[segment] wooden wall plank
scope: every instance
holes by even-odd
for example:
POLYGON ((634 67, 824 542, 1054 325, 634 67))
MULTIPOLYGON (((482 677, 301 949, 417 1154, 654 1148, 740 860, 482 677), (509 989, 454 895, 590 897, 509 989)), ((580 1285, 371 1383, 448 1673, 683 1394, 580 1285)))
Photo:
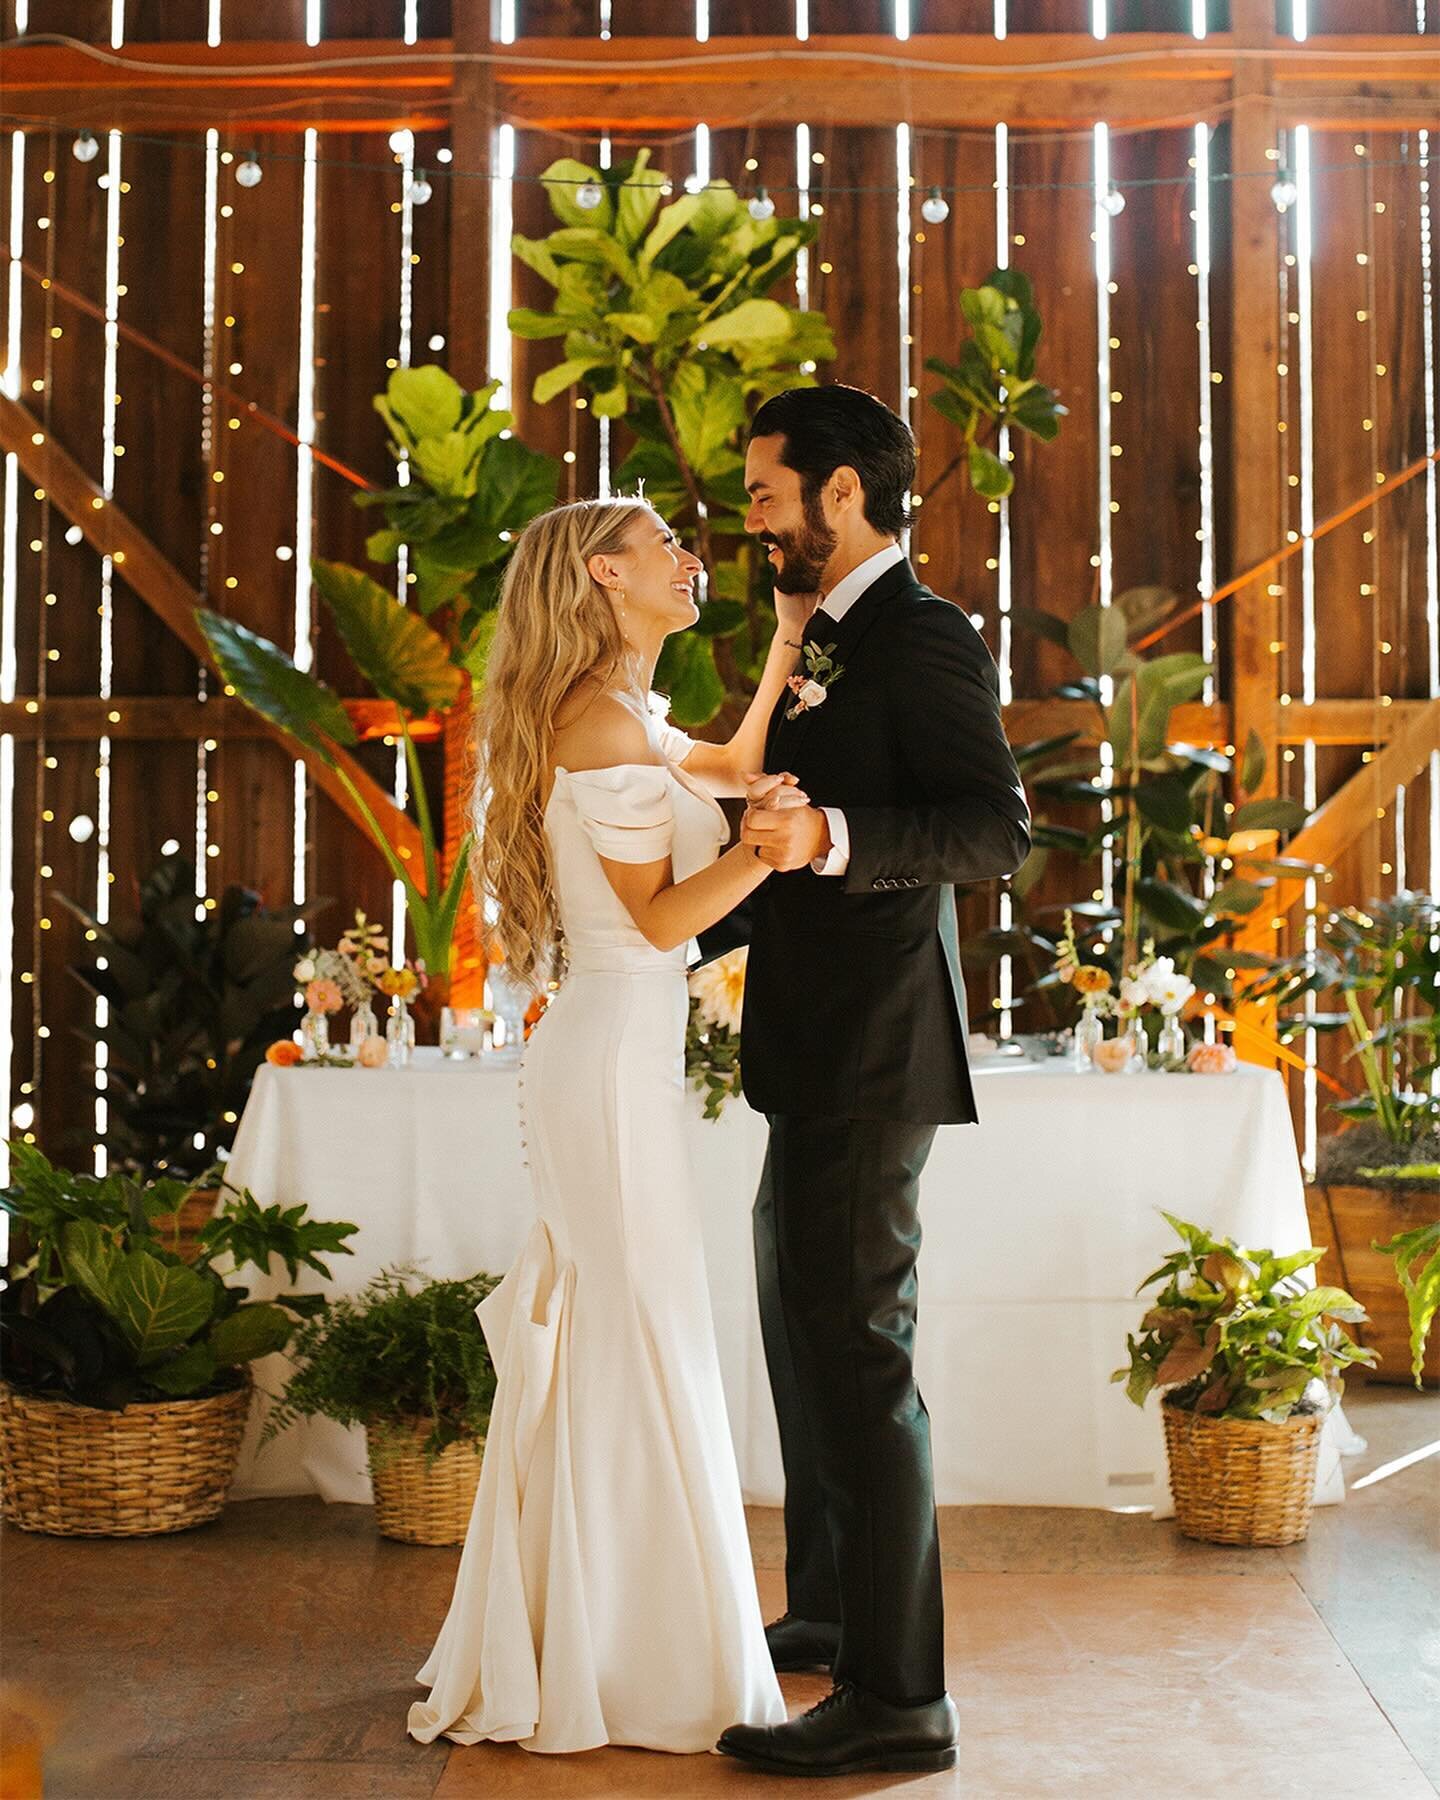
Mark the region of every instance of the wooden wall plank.
POLYGON ((861 387, 893 407, 899 406, 901 381, 899 284, 896 271, 897 201, 896 137, 893 130, 828 128, 812 134, 813 149, 826 159, 812 172, 812 213, 820 211, 821 229, 810 259, 811 305, 827 313, 842 355, 820 372, 822 378, 861 387))

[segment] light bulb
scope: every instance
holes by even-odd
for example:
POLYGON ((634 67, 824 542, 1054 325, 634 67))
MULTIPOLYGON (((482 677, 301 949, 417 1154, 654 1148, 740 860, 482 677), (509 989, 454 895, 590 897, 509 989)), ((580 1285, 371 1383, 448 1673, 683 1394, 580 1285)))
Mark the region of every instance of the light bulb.
POLYGON ((413 205, 424 205, 431 199, 433 192, 432 185, 422 170, 412 182, 410 188, 410 199, 413 205))
POLYGON ((401 127, 391 132, 388 139, 389 148, 398 156, 403 155, 413 149, 414 139, 413 132, 408 128, 401 127))
POLYGON ((594 210, 601 206, 604 196, 603 190, 599 183, 592 180, 581 183, 576 189, 574 197, 577 206, 585 210, 594 210))
POLYGON ((949 216, 951 208, 938 187, 932 187, 921 205, 921 214, 926 223, 938 225, 944 222, 949 216))
POLYGON ((771 218, 775 215, 775 204, 764 187, 761 187, 748 203, 748 210, 752 218, 760 223, 771 218))
POLYGON ((70 837, 75 843, 86 843, 94 834, 95 826, 92 818, 85 814, 78 814, 70 821, 67 829, 70 837))
POLYGON ((1298 190, 1294 181, 1288 176, 1283 176, 1272 185, 1271 198, 1277 210, 1283 214, 1294 204, 1298 196, 1298 190))
POLYGON ((693 172, 684 178, 684 187, 686 192, 693 195, 702 191, 706 184, 702 176, 697 172, 693 172))
POLYGON ((87 130, 78 135, 72 147, 72 153, 78 162, 87 163, 93 161, 99 152, 99 144, 94 134, 87 130))
POLYGON ((1117 189, 1111 188, 1101 197, 1100 204, 1110 217, 1118 216, 1124 210, 1126 203, 1125 196, 1117 189))
POLYGON ((263 178, 263 170, 253 153, 235 169, 235 179, 238 185, 248 189, 257 186, 263 178))

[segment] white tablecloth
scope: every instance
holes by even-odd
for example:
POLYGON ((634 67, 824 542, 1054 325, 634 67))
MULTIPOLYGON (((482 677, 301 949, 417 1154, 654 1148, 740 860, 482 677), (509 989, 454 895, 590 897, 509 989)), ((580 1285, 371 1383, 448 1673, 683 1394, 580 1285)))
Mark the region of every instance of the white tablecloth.
MULTIPOLYGON (((923 1181, 917 1368, 931 1417, 938 1502, 1170 1509, 1158 1402, 1137 1410, 1109 1380, 1144 1309, 1133 1291, 1176 1242, 1158 1208, 1248 1245, 1288 1252, 1309 1242, 1302 1183, 1281 1077, 1246 1065, 1226 1077, 1077 1074, 1058 1060, 976 1069, 981 1125, 941 1127, 923 1181)), ((315 1216, 357 1222, 353 1256, 334 1258, 332 1291, 353 1292, 384 1265, 415 1261, 436 1278, 503 1271, 518 1250, 533 1216, 517 1130, 513 1068, 450 1062, 424 1049, 408 1071, 260 1068, 226 1175, 266 1204, 305 1202, 315 1216)), ((783 1495, 778 1446, 755 1310, 749 1212, 763 1156, 766 1122, 737 1100, 713 1123, 695 1099, 692 1153, 731 1421, 746 1499, 775 1505, 783 1495)), ((369 1500, 361 1437, 317 1420, 275 1439, 256 1459, 253 1422, 235 1488, 236 1497, 317 1490, 329 1500, 369 1500)), ((1317 1499, 1343 1496, 1335 1431, 1327 1431, 1317 1499)), ((284 1383, 283 1358, 256 1365, 262 1389, 284 1383)))

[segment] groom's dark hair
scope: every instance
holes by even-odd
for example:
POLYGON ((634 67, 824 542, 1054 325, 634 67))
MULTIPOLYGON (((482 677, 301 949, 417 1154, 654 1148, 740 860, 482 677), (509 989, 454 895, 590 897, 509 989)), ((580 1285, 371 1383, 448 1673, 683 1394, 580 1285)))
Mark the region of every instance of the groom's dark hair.
POLYGON ((804 500, 809 504, 835 469, 845 465, 856 469, 864 493, 864 517, 875 530, 897 536, 911 523, 907 503, 917 469, 914 439, 906 423, 879 399, 857 388, 840 384, 790 389, 770 398, 757 411, 750 425, 750 437, 782 435, 781 462, 800 476, 804 500))

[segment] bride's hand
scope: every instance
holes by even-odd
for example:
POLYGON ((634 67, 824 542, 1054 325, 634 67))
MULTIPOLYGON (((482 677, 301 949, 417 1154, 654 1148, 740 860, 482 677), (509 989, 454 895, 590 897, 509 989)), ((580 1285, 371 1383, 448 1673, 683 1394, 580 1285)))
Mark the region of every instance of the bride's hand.
POLYGON ((797 777, 791 772, 773 774, 746 774, 743 778, 746 784, 747 804, 751 810, 775 810, 809 804, 809 796, 799 787, 797 777))
POLYGON ((777 592, 774 597, 778 628, 785 639, 795 643, 799 642, 810 617, 819 603, 820 595, 816 593, 793 595, 777 592))

